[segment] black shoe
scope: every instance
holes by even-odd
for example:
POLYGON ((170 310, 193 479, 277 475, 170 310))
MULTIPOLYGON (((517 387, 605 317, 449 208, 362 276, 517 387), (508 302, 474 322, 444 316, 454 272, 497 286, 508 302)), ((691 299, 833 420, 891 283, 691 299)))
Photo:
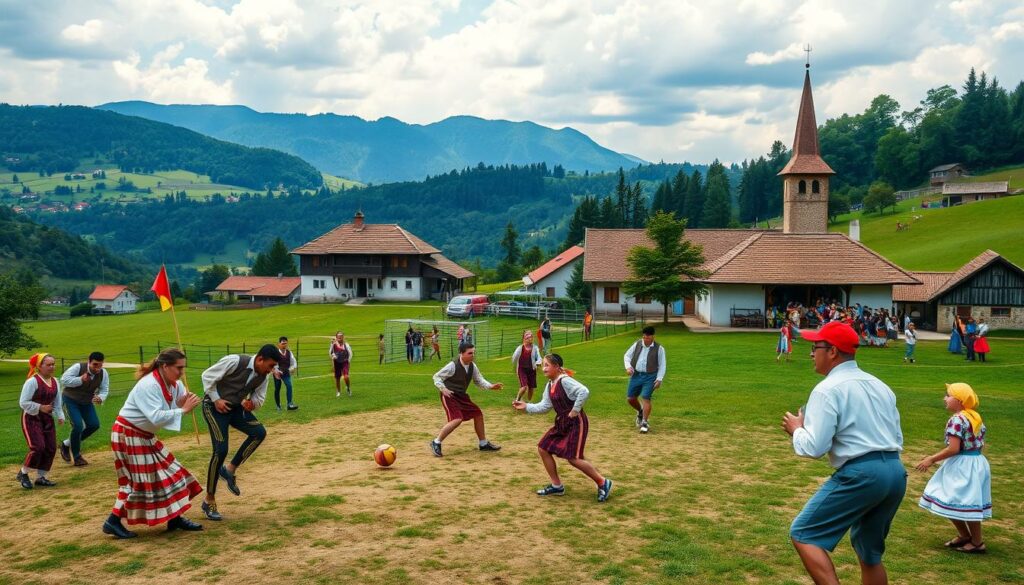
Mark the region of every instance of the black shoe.
POLYGON ((34 481, 35 485, 45 487, 54 487, 58 484, 45 477, 39 477, 34 481))
POLYGON ((430 442, 430 446, 434 456, 438 457, 442 457, 442 444, 432 440, 430 442))
POLYGON ((227 470, 226 466, 222 466, 219 471, 219 476, 225 480, 228 488, 235 496, 240 496, 240 490, 236 482, 235 474, 227 470))
POLYGON ((201 510, 208 519, 212 521, 219 521, 223 520, 222 515, 218 512, 216 504, 210 504, 204 501, 201 506, 201 510))
POLYGON ((89 465, 88 461, 84 459, 85 458, 80 456, 74 460, 74 464, 72 464, 76 467, 81 467, 89 465))
POLYGON ((120 522, 116 523, 110 522, 109 520, 104 522, 102 529, 102 533, 112 535, 119 539, 128 539, 136 537, 137 533, 127 530, 120 522))
POLYGON ((488 442, 478 448, 481 451, 500 451, 501 447, 490 442, 488 442))
POLYGON ((557 496, 562 496, 565 494, 565 490, 564 486, 559 486, 557 487, 550 484, 536 491, 536 494, 540 496, 548 496, 552 495, 557 496))
POLYGON ((59 453, 62 459, 66 462, 70 463, 72 460, 70 447, 62 442, 59 442, 59 453))
POLYGON ((291 403, 287 405, 287 410, 290 411, 294 411, 299 409, 299 407, 293 403, 291 403))
POLYGON ((21 472, 17 472, 16 478, 24 489, 33 489, 33 485, 31 480, 27 474, 21 472))
POLYGON ((202 531, 203 529, 202 525, 192 521, 182 516, 179 516, 167 522, 167 530, 168 532, 176 530, 191 531, 202 531))

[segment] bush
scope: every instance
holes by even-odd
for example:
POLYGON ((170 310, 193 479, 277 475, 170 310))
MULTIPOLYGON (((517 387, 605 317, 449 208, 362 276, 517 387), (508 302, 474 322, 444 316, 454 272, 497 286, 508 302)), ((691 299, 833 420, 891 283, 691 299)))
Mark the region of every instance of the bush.
POLYGON ((82 302, 70 308, 70 317, 85 316, 93 315, 92 314, 94 307, 93 303, 87 302, 82 302))

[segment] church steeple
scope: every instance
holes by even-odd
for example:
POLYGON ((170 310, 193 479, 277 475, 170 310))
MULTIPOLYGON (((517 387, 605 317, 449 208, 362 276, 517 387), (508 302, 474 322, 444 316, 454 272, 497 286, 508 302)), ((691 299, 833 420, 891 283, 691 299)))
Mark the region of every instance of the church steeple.
POLYGON ((812 95, 808 61, 803 87, 791 157, 787 164, 777 175, 784 177, 783 233, 823 233, 827 231, 827 220, 828 188, 829 176, 835 173, 820 156, 817 128, 812 95))

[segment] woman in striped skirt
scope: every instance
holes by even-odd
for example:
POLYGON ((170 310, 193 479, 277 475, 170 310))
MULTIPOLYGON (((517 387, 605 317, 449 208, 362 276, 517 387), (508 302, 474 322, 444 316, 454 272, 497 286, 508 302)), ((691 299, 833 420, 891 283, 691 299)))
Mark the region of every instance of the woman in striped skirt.
POLYGON ((128 525, 141 524, 152 526, 167 522, 167 530, 202 531, 202 526, 181 515, 191 507, 190 500, 202 491, 200 484, 191 473, 180 464, 155 436, 155 432, 162 429, 180 431, 183 415, 195 409, 201 401, 179 381, 185 369, 185 356, 180 350, 171 348, 163 351, 148 364, 140 366, 136 374, 138 381, 129 394, 112 428, 111 441, 119 487, 112 512, 103 525, 103 532, 121 539, 137 536, 122 525, 121 518, 127 518, 128 525))
POLYGON ((597 483, 597 498, 600 503, 606 501, 612 488, 612 480, 605 477, 583 456, 590 423, 582 408, 589 396, 589 390, 582 384, 571 377, 572 372, 565 369, 563 359, 557 354, 548 354, 543 358, 542 369, 548 380, 540 402, 528 403, 518 400, 512 403, 515 409, 532 414, 542 414, 554 408, 556 415, 554 425, 542 438, 538 444, 538 452, 551 481, 549 485, 537 491, 539 496, 564 495, 565 489, 559 477, 554 456, 562 457, 597 483))

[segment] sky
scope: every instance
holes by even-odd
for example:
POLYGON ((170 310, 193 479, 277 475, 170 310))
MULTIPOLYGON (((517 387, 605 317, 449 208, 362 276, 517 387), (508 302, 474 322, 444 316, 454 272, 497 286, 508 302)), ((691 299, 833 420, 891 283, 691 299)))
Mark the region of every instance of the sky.
POLYGON ((534 122, 554 128, 573 127, 609 148, 655 162, 737 162, 767 153, 773 140, 792 141, 808 44, 818 121, 863 111, 877 94, 887 93, 908 110, 918 105, 928 89, 947 84, 959 89, 972 66, 1012 90, 1023 77, 1011 58, 1024 54, 1024 2, 1004 0, 901 1, 669 0, 393 0, 371 1, 263 0, 0 0, 0 102, 15 104, 75 104, 92 106, 113 101, 144 100, 157 103, 240 104, 265 112, 353 114, 372 121, 385 116, 425 125, 455 115, 534 122))

